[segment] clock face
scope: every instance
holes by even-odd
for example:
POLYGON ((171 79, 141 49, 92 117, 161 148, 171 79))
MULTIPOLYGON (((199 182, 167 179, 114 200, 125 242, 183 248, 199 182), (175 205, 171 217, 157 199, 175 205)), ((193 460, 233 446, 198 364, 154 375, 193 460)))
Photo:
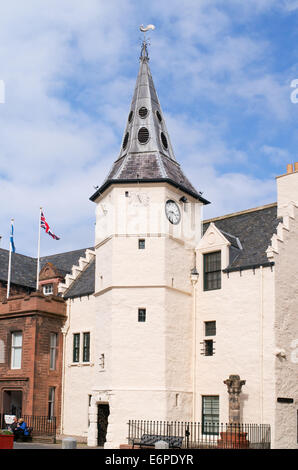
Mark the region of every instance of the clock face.
POLYGON ((177 224, 180 222, 181 217, 180 210, 178 206, 175 201, 171 200, 169 200, 166 202, 165 209, 166 215, 168 219, 171 223, 176 225, 177 224))

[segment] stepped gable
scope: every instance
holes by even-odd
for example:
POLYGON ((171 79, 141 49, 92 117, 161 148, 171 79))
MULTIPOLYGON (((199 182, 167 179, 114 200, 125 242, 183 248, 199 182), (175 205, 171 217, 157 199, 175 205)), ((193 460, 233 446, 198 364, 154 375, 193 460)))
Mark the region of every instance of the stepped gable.
POLYGON ((95 291, 95 258, 93 258, 86 268, 75 280, 63 295, 65 299, 85 296, 88 295, 92 295, 95 291))
POLYGON ((94 293, 95 275, 95 252, 93 249, 87 248, 77 261, 77 263, 72 266, 70 273, 66 274, 64 282, 59 283, 58 287, 58 291, 65 298, 75 297, 94 293), (70 291, 72 293, 69 295, 70 291))
MULTIPOLYGON (((37 259, 17 253, 12 253, 11 260, 11 283, 17 285, 23 286, 32 289, 36 289, 36 281, 37 259)), ((72 267, 78 262, 79 258, 85 255, 87 248, 76 250, 63 253, 41 257, 40 260, 40 270, 48 263, 50 263, 56 268, 63 278, 72 271, 72 267)), ((9 251, 4 249, 0 249, 0 281, 7 282, 8 272, 8 267, 9 251)))
POLYGON ((216 226, 230 242, 233 250, 230 266, 224 271, 229 271, 264 265, 268 265, 269 263, 266 251, 271 242, 271 238, 277 231, 278 224, 281 222, 281 218, 277 217, 277 204, 273 203, 257 208, 207 220, 203 224, 203 232, 204 234, 212 221, 216 226), (237 239, 240 241, 240 247, 238 244, 237 239))

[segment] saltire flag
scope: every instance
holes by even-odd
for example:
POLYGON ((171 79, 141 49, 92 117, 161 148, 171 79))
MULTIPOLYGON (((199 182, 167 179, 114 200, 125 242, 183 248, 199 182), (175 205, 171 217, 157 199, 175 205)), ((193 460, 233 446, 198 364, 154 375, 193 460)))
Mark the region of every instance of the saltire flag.
POLYGON ((13 239, 14 233, 13 220, 11 221, 11 225, 10 242, 10 247, 12 252, 15 253, 14 237, 13 239))
POLYGON ((61 238, 57 236, 51 231, 49 226, 48 223, 47 223, 43 212, 41 212, 40 223, 40 227, 45 229, 46 233, 48 233, 53 239, 58 240, 61 238))

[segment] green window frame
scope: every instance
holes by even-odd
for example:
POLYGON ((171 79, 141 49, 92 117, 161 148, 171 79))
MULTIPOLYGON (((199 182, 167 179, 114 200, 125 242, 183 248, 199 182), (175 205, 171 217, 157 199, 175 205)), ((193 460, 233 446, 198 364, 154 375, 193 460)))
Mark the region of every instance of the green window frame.
POLYGON ((217 251, 215 252, 207 253, 203 255, 204 265, 204 291, 215 290, 221 288, 221 251, 217 251))
POLYGON ((83 334, 83 362, 90 362, 90 332, 86 332, 84 333, 83 334))
POLYGON ((79 362, 80 352, 80 333, 75 333, 73 336, 73 362, 75 363, 79 362))
POLYGON ((202 434, 209 435, 219 435, 219 396, 211 395, 209 396, 202 396, 202 434))

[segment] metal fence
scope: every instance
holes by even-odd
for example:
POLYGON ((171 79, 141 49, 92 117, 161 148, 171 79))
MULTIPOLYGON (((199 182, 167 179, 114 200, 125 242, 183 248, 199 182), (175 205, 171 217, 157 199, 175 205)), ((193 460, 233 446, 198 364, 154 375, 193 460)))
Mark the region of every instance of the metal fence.
POLYGON ((206 423, 192 422, 170 421, 160 421, 130 420, 128 424, 128 445, 146 447, 146 441, 150 445, 158 440, 165 440, 168 442, 179 442, 181 448, 232 449, 270 449, 271 439, 270 425, 260 424, 242 424, 206 423))
MULTIPOLYGON (((41 437, 53 439, 54 442, 56 438, 56 417, 39 416, 29 415, 23 415, 17 418, 22 417, 26 423, 28 427, 31 427, 33 431, 32 432, 33 437, 41 437)), ((5 422, 5 414, 0 415, 0 425, 3 430, 9 426, 5 422)))

